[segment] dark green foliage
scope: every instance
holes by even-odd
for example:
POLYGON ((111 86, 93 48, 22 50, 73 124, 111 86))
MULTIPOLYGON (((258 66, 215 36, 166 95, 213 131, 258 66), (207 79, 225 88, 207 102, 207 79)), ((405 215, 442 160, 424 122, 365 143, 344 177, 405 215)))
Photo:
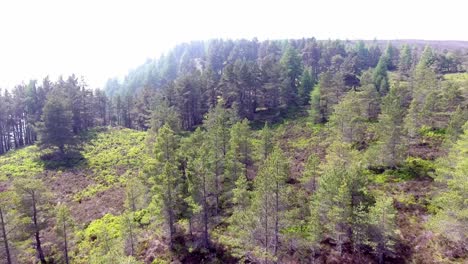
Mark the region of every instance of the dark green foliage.
POLYGON ((312 79, 311 70, 309 69, 304 69, 302 75, 298 92, 298 95, 300 104, 305 104, 309 102, 310 98, 310 94, 312 91, 315 84, 315 82, 313 78, 312 79))
POLYGON ((72 121, 73 114, 70 108, 70 102, 65 96, 65 94, 59 91, 54 92, 49 94, 43 110, 43 117, 44 123, 41 132, 41 140, 40 144, 45 147, 53 146, 58 148, 63 155, 65 151, 65 147, 74 144, 73 123, 73 119, 72 121))
POLYGON ((417 255, 432 251, 430 257, 445 255, 440 249, 452 247, 460 251, 465 231, 464 205, 465 159, 463 125, 466 120, 466 87, 463 74, 440 75, 461 70, 463 53, 426 49, 419 60, 417 48, 388 46, 382 56, 378 42, 297 40, 260 42, 255 40, 216 40, 181 44, 159 59, 150 60, 130 73, 123 81, 109 80, 107 92, 89 90, 85 82, 73 76, 52 83, 46 78, 41 85, 33 81, 0 94, 0 154, 34 143, 40 131, 46 145, 67 151, 76 138, 81 147, 65 154, 40 151, 35 145, 0 156, 0 230, 1 254, 7 250, 20 263, 39 261, 67 263, 210 262, 320 263, 337 262, 428 262, 417 255), (434 232, 429 243, 422 223, 428 213, 425 209, 432 191, 437 192, 431 207, 428 225, 434 232), (54 218, 50 212, 54 202, 59 204, 54 218), (309 117, 304 107, 310 101, 309 117), (39 217, 32 222, 34 211, 39 217), (451 241, 447 247, 442 241, 451 241))
POLYGON ((390 59, 385 55, 380 58, 379 62, 374 70, 373 76, 374 82, 374 84, 381 95, 385 95, 388 91, 389 87, 389 83, 387 71, 388 69, 388 64, 390 59))

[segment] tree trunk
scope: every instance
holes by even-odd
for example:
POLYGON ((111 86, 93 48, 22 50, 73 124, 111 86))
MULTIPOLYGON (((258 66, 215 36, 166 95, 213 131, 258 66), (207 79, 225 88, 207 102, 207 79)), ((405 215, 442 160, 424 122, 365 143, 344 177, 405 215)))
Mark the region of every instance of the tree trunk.
POLYGON ((268 229, 268 200, 265 196, 264 198, 265 202, 265 237, 265 252, 266 254, 265 259, 265 263, 267 264, 268 262, 268 246, 269 242, 268 229))
POLYGON ((129 220, 129 224, 128 222, 129 227, 129 231, 130 243, 131 250, 130 255, 133 256, 134 256, 134 251, 135 253, 134 246, 134 242, 133 225, 132 221, 133 219, 133 212, 132 214, 132 218, 130 219, 129 220))
MULTIPOLYGON (((279 239, 279 183, 277 180, 276 184, 275 197, 275 238, 274 253, 275 257, 277 255, 279 239)), ((277 176, 279 172, 277 167, 277 176)))
POLYGON ((204 227, 203 238, 204 246, 207 247, 209 246, 208 225, 208 215, 207 200, 206 181, 205 175, 204 173, 202 177, 203 181, 203 217, 204 227))
POLYGON ((173 244, 174 234, 175 233, 174 228, 174 218, 172 206, 172 194, 171 185, 169 181, 168 186, 168 191, 167 189, 168 198, 168 202, 167 211, 169 219, 169 228, 170 242, 170 246, 171 250, 173 248, 173 244))
POLYGON ((33 222, 35 233, 36 248, 39 260, 40 260, 41 264, 45 264, 47 263, 41 246, 40 233, 40 232, 37 220, 37 212, 35 196, 34 192, 32 193, 33 217, 33 222))
POLYGON ((5 248, 5 251, 7 264, 12 264, 9 247, 6 230, 4 218, 2 208, 0 208, 0 222, 2 233, 3 240, 5 248))
POLYGON ((65 260, 66 264, 69 264, 68 247, 67 234, 66 221, 63 221, 63 225, 64 241, 64 250, 65 260))

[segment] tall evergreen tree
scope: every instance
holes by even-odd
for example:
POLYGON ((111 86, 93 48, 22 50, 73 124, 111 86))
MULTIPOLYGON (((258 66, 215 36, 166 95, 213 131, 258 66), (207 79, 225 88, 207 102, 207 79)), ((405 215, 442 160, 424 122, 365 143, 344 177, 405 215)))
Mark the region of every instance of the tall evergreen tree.
POLYGON ((15 194, 19 197, 18 212, 21 218, 21 223, 24 224, 23 229, 26 233, 28 238, 33 237, 33 239, 38 260, 43 264, 47 263, 43 248, 43 241, 41 233, 47 226, 47 220, 49 219, 51 206, 50 196, 41 180, 37 179, 18 179, 14 181, 15 194))
POLYGON ((315 82, 314 84, 314 80, 312 77, 310 69, 305 68, 303 72, 301 78, 300 84, 298 90, 299 103, 303 105, 309 102, 310 98, 310 93, 312 92, 315 82))
POLYGON ((153 149, 155 157, 156 163, 151 172, 154 178, 154 188, 155 194, 153 199, 157 205, 167 227, 170 245, 173 246, 174 238, 176 230, 175 227, 179 198, 178 192, 181 179, 181 174, 177 167, 176 152, 178 145, 178 139, 166 123, 158 132, 153 149))
POLYGON ((300 81, 300 77, 303 71, 302 61, 296 49, 292 46, 288 45, 282 57, 280 62, 283 69, 284 79, 282 87, 282 92, 281 94, 283 103, 287 106, 296 105, 298 104, 298 89, 300 81))
POLYGON ((278 256, 280 242, 280 231, 283 227, 283 215, 286 209, 285 205, 286 181, 288 177, 288 167, 287 160, 279 147, 276 147, 263 165, 254 181, 253 205, 254 216, 257 220, 256 228, 253 233, 264 250, 265 262, 269 262, 270 257, 274 259, 278 256))
POLYGON ((40 144, 45 147, 54 146, 58 148, 62 154, 65 152, 65 147, 74 143, 74 137, 72 129, 72 112, 69 105, 69 101, 64 96, 62 92, 56 90, 49 95, 43 110, 43 127, 41 130, 41 140, 40 144))

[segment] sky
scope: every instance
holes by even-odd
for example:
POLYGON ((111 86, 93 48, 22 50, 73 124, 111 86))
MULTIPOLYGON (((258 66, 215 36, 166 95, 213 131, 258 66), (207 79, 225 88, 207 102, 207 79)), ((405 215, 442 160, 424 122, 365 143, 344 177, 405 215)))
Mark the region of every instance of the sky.
POLYGON ((0 88, 11 88, 15 85, 33 79, 41 79, 47 75, 54 79, 61 75, 67 76, 72 73, 83 77, 91 88, 103 87, 108 78, 125 76, 129 69, 137 67, 148 58, 157 58, 176 44, 193 40, 205 40, 214 38, 249 39, 256 37, 260 40, 311 37, 319 39, 381 39, 468 40, 466 13, 468 1, 464 0, 425 1, 397 0, 290 0, 283 1, 235 0, 230 1, 218 0, 125 0, 0 0, 0 88))

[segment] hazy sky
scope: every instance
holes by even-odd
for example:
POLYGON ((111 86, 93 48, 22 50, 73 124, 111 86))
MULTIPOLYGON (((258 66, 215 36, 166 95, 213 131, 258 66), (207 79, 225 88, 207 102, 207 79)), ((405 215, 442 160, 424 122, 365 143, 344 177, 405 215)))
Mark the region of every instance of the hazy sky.
POLYGON ((316 0, 302 1, 296 0, 272 1, 239 0, 225 1, 221 0, 151 1, 130 0, 126 1, 112 0, 0 0, 0 87, 11 87, 18 83, 34 78, 42 79, 47 74, 54 79, 61 74, 66 75, 73 72, 79 76, 83 75, 91 87, 101 87, 109 77, 122 76, 131 68, 138 66, 148 58, 157 57, 177 43, 193 40, 203 40, 213 38, 254 38, 265 39, 315 37, 319 39, 399 39, 468 40, 468 21, 466 17, 468 0, 423 1, 399 0, 316 0))

